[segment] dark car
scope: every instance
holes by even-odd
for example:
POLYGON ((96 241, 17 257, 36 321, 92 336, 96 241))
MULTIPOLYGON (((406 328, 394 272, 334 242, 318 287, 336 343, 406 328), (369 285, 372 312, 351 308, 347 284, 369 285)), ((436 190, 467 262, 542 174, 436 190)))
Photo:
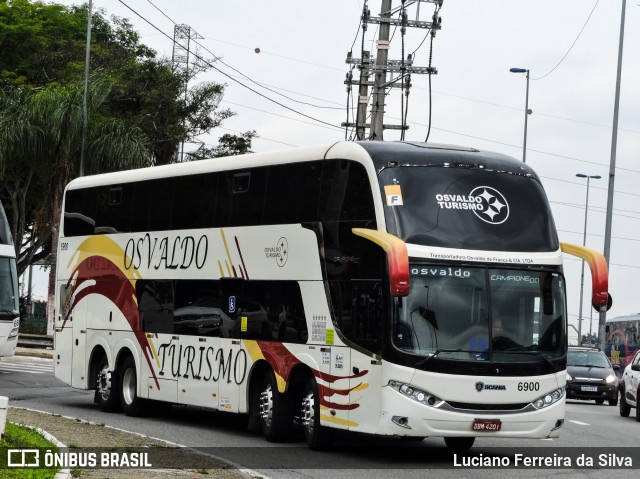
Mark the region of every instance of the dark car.
POLYGON ((600 349, 580 347, 569 347, 567 358, 567 376, 566 393, 567 399, 594 400, 598 404, 602 404, 606 398, 610 406, 616 406, 618 402, 618 381, 614 370, 620 366, 613 366, 605 354, 600 349))

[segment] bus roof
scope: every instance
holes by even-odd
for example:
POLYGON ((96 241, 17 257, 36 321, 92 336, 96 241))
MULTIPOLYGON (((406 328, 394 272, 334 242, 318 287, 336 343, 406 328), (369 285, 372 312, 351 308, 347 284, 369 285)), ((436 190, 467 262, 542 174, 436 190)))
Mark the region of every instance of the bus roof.
POLYGON ((464 147, 450 145, 415 142, 361 142, 357 143, 364 148, 371 157, 377 171, 395 162, 394 166, 444 166, 464 168, 480 168, 488 170, 533 177, 539 180, 535 172, 529 166, 522 162, 506 155, 464 147))
POLYGON ((298 148, 262 153, 253 153, 235 156, 214 158, 203 160, 86 176, 74 179, 66 189, 76 189, 109 184, 127 183, 145 180, 253 167, 325 159, 347 158, 359 159, 365 163, 370 157, 376 171, 390 165, 397 166, 447 166, 465 168, 478 168, 538 178, 534 171, 528 166, 520 161, 505 155, 464 147, 431 143, 407 142, 380 142, 376 141, 356 142, 341 141, 333 144, 298 148))

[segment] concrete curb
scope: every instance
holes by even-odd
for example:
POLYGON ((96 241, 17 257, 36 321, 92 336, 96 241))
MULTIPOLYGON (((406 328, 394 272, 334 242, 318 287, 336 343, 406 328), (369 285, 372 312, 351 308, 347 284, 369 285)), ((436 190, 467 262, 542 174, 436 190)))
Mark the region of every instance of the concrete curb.
MULTIPOLYGON (((100 424, 86 420, 77 418, 29 408, 10 406, 9 407, 48 415, 58 417, 92 425, 109 428, 122 432, 162 442, 170 446, 182 448, 189 450, 196 454, 206 455, 228 464, 239 472, 251 479, 273 479, 270 477, 257 471, 251 469, 245 468, 238 464, 221 457, 207 454, 187 446, 158 438, 112 426, 100 424)), ((38 432, 43 435, 46 439, 52 442, 62 449, 68 447, 45 431, 39 428, 25 425, 25 426, 38 432)), ((55 475, 54 479, 71 479, 71 472, 66 468, 55 475)))
MULTIPOLYGON (((52 443, 59 448, 66 448, 68 447, 56 438, 47 432, 37 427, 26 425, 21 425, 40 434, 47 440, 52 443)), ((62 469, 54 475, 54 479, 71 479, 71 472, 67 467, 66 469, 62 469)))

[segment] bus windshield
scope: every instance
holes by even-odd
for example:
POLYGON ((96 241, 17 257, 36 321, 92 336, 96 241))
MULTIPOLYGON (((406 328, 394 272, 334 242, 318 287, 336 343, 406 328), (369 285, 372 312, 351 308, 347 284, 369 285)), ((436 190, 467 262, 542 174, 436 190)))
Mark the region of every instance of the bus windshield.
POLYGON ((531 361, 534 354, 549 359, 561 357, 564 351, 566 320, 564 279, 558 272, 412 264, 410 268, 411 276, 411 288, 409 296, 402 301, 393 327, 393 344, 402 352, 427 357, 446 352, 447 359, 482 361, 531 361))
POLYGON ((12 258, 0 257, 0 314, 4 315, 9 314, 14 315, 18 313, 19 309, 17 284, 16 279, 17 277, 15 260, 12 258))
POLYGON ((386 205, 385 214, 388 232, 397 236, 407 243, 448 248, 494 251, 513 251, 550 252, 557 251, 559 245, 552 217, 542 186, 535 179, 523 175, 507 174, 475 168, 470 169, 433 167, 408 166, 383 169, 379 175, 382 196, 386 205))

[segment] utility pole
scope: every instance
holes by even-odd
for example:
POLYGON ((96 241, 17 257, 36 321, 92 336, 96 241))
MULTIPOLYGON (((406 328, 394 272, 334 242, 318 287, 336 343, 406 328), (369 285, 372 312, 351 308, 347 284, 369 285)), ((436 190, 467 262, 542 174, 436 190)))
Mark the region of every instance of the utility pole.
POLYGON ((377 49, 376 70, 373 91, 373 95, 371 113, 371 130, 370 139, 381 141, 383 140, 383 126, 387 72, 388 52, 390 44, 389 39, 392 0, 382 0, 380 16, 379 37, 377 43, 377 49))
MULTIPOLYGON (((360 74, 357 115, 356 118, 356 136, 359 141, 366 140, 366 121, 368 101, 369 70, 361 67, 360 74)), ((362 59, 363 64, 368 64, 370 60, 370 51, 364 51, 362 59)))
MULTIPOLYGON (((619 106, 624 36, 626 0, 622 0, 618 56, 616 84, 614 106, 614 113, 612 133, 611 152, 609 176, 605 230, 604 251, 604 255, 608 266, 610 263, 610 253, 613 203, 617 141, 619 106)), ((598 345, 603 351, 606 338, 606 315, 607 307, 601 307, 599 311, 598 345)))
MULTIPOLYGON (((174 38, 172 58, 172 63, 184 69, 184 97, 186 103, 188 91, 189 72, 190 50, 190 45, 191 39, 201 39, 205 38, 200 35, 188 25, 184 24, 174 25, 174 38)), ((184 140, 181 144, 181 148, 179 161, 183 161, 184 157, 184 140)))
POLYGON ((383 140, 383 130, 388 129, 405 130, 409 127, 404 124, 404 118, 401 125, 384 124, 386 89, 401 88, 407 99, 411 83, 411 74, 437 74, 437 69, 430 67, 413 67, 414 56, 410 55, 399 60, 389 60, 390 36, 390 26, 400 27, 403 38, 407 27, 431 29, 432 33, 441 28, 441 20, 437 13, 442 5, 442 0, 402 0, 399 8, 392 8, 392 0, 381 0, 381 12, 379 17, 371 16, 365 0, 361 19, 363 32, 363 43, 367 24, 379 24, 376 58, 371 58, 369 51, 361 51, 362 58, 355 58, 351 51, 347 55, 346 63, 357 66, 360 71, 360 78, 357 82, 349 73, 345 82, 350 87, 358 85, 358 108, 355 122, 343 122, 342 126, 356 129, 357 140, 383 140), (422 2, 434 3, 437 7, 432 22, 408 19, 406 12, 408 6, 415 4, 419 7, 422 2), (366 123, 366 110, 368 99, 368 87, 372 87, 371 122, 366 123), (387 73, 391 73, 391 78, 387 80, 387 73), (374 75, 373 81, 369 80, 370 75, 374 75), (393 73, 398 73, 394 79, 393 73), (399 17, 393 17, 399 13, 399 17))

